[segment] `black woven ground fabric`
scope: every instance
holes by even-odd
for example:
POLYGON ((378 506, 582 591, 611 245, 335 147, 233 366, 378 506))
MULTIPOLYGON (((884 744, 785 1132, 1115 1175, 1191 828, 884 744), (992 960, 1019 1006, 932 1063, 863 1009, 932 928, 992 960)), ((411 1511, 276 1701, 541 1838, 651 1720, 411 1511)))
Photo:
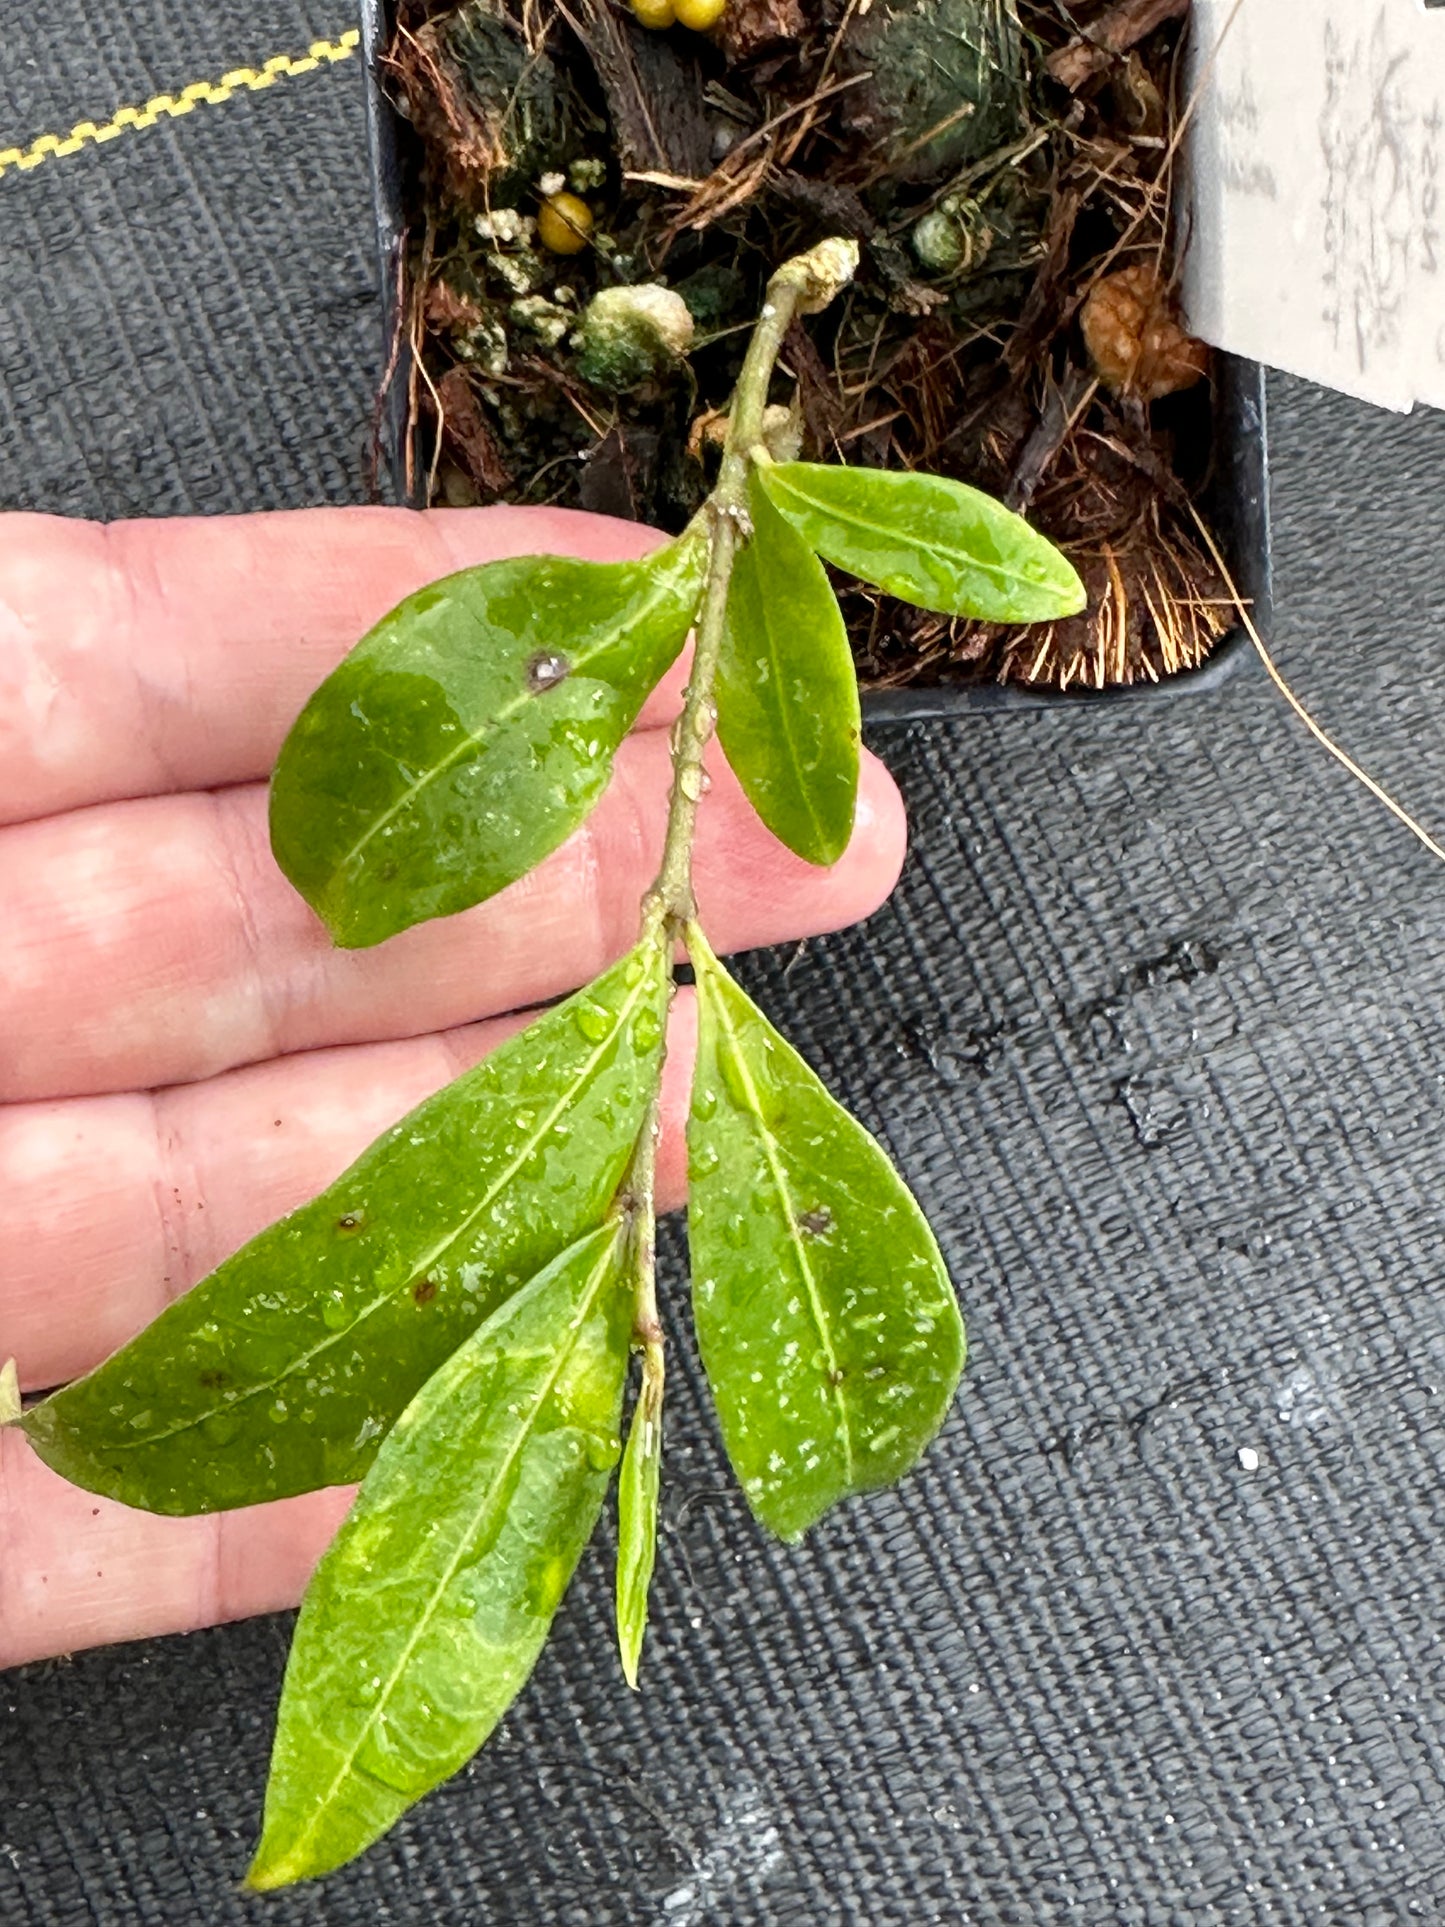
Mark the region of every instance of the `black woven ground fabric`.
MULTIPOLYGON (((878 735, 911 807, 915 847, 898 895, 866 928, 747 964, 747 981, 837 1090, 892 1146, 936 1223, 969 1319, 974 1356, 954 1418, 919 1475, 828 1520, 799 1551, 766 1542, 729 1481, 686 1329, 680 1238, 666 1240, 665 1289, 678 1356, 655 1618, 639 1697, 621 1685, 608 1631, 609 1545, 589 1554, 530 1688, 479 1760, 362 1862, 320 1887, 261 1903, 236 1892, 254 1832, 289 1624, 283 1618, 26 1669, 0 1682, 0 1922, 37 1927, 213 1927, 255 1921, 430 1927, 711 1927, 723 1923, 1081 1923, 1081 1927, 1436 1921, 1445 1915, 1442 1158, 1445 871, 1320 753, 1249 664, 1218 691, 1165 704, 999 715, 878 735)), ((376 356, 356 64, 0 182, 1 498, 107 514, 355 499, 376 356)), ((1423 816, 1445 824, 1445 560, 1436 529, 1445 417, 1400 421, 1284 381, 1273 385, 1280 660, 1318 716, 1423 816)), ((21 138, 344 26, 321 4, 49 6, 40 19, 12 4, 0 105, 21 138)))
MULTIPOLYGON (((33 167, 0 175, 0 505, 105 517, 235 511, 358 497, 378 366, 378 322, 359 54, 345 62, 249 92, 33 167)), ((0 0, 0 149, 19 147, 201 83, 339 38, 355 25, 351 0, 52 0, 41 7, 0 0)))

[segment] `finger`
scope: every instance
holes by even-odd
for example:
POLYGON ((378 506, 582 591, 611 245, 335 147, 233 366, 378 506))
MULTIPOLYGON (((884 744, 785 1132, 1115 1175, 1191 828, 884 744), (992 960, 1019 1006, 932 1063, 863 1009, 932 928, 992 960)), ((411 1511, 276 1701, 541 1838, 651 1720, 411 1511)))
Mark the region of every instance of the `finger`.
MULTIPOLYGON (((372 1141, 418 1103, 478 1061, 527 1021, 515 1016, 421 1039, 308 1053, 151 1094, 83 1098, 0 1109, 0 1358, 15 1356, 26 1390, 48 1389, 88 1370, 147 1324, 164 1306, 267 1225, 326 1189, 372 1141)), ((658 1173, 659 1210, 677 1209, 685 1195, 684 1129, 695 1044, 694 994, 686 989, 677 996, 669 1028, 658 1173)))
POLYGON ((335 1488, 232 1513, 177 1519, 137 1512, 68 1484, 37 1459, 20 1433, 0 1432, 0 1615, 0 1668, 120 1640, 184 1631, 297 1604, 312 1569, 355 1495, 352 1488, 335 1488))
MULTIPOLYGON (((240 517, 136 521, 105 526, 34 514, 0 515, 0 823, 21 821, 105 800, 214 787, 261 778, 269 772, 282 738, 312 690, 363 634, 402 597, 431 580, 471 564, 529 552, 566 553, 604 562, 647 554, 663 537, 639 525, 565 510, 499 507, 423 514, 398 508, 315 509, 240 517)), ((681 672, 674 672, 644 714, 653 723, 675 712, 681 672)))
MULTIPOLYGON (((259 788, 114 804, 0 832, 0 1098, 10 1101, 169 1085, 313 1047, 421 1034, 545 1000, 587 980, 635 941, 638 902, 659 864, 670 764, 663 732, 647 732, 623 744, 608 793, 583 829, 533 873, 475 910, 418 927, 369 951, 339 951, 275 866, 267 844, 264 794, 259 788)), ((698 895, 713 942, 720 949, 746 948, 840 927, 870 913, 887 896, 899 872, 905 840, 902 806, 891 779, 874 758, 864 758, 854 842, 830 872, 789 855, 762 827, 719 755, 712 756, 713 791, 700 814, 696 855, 698 895)))

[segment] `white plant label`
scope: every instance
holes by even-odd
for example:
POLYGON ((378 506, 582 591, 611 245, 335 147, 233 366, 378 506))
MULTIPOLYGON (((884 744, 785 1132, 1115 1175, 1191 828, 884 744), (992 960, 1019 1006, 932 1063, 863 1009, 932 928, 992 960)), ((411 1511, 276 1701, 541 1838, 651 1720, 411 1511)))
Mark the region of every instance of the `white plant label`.
POLYGON ((1190 198, 1183 298, 1192 328, 1212 344, 1398 410, 1423 402, 1445 407, 1445 0, 1194 0, 1190 87, 1199 99, 1189 137, 1190 198))

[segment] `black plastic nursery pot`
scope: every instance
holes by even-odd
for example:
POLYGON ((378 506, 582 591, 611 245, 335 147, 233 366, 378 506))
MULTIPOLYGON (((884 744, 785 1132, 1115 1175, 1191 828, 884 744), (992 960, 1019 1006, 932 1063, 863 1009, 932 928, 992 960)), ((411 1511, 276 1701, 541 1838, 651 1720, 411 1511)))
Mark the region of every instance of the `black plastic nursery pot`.
MULTIPOLYGON (((1262 636, 1268 633, 1273 615, 1265 371, 1259 364, 1228 356, 1216 356, 1213 377, 1211 480, 1199 508, 1215 535, 1236 586, 1262 636)), ((1100 704, 1168 700, 1218 687, 1251 651, 1250 639, 1240 624, 1221 638, 1204 664, 1155 683, 1144 681, 1104 689, 1030 689, 1015 683, 980 682, 863 690, 863 711, 869 722, 907 722, 958 715, 964 711, 1073 708, 1086 711, 1100 704)))
MULTIPOLYGON (((1235 356, 1214 357, 1209 431, 1209 482, 1198 506, 1215 535, 1236 586, 1263 636, 1271 627, 1272 595, 1268 432, 1264 368, 1235 356)), ((1090 709, 1099 704, 1169 700, 1216 688, 1233 672, 1252 646, 1242 624, 1223 635, 1203 665, 1154 682, 1142 681, 1101 690, 1075 687, 1064 691, 980 680, 862 689, 863 713, 869 723, 914 722, 978 711, 1090 709)), ((383 309, 384 339, 389 349, 401 339, 399 305, 405 223, 397 115, 377 76, 377 64, 388 38, 387 0, 361 0, 376 244, 383 309)), ((395 368, 380 424, 380 464, 395 500, 407 501, 404 384, 395 368)))

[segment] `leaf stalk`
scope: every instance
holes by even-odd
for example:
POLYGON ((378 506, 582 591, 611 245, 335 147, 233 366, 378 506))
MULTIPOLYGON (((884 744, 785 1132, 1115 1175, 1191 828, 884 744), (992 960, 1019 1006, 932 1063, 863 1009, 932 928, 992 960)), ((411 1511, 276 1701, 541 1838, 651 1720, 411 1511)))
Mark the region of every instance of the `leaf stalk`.
MULTIPOLYGON (((691 874, 698 807, 708 787, 704 757, 717 720, 713 694, 725 630, 728 595, 735 559, 748 533, 747 490, 750 467, 764 453, 764 420, 773 373, 795 315, 823 308, 851 279, 858 262, 857 243, 832 239, 783 264, 771 278, 737 385, 717 483, 702 513, 711 525, 709 563, 688 685, 672 737, 673 774, 661 865, 642 905, 642 940, 677 941, 698 918, 691 874)), ((633 1215, 632 1248, 637 1294, 634 1334, 644 1353, 644 1374, 660 1410, 663 1374, 662 1339, 655 1288, 655 1179, 661 1072, 659 1085, 637 1144, 622 1196, 633 1215)))
MULTIPOLYGON (((729 590, 739 547, 751 534, 747 505, 749 472, 755 462, 768 460, 764 422, 773 372, 796 314, 821 310, 851 280, 858 263, 857 243, 832 239, 783 264, 771 278, 737 384, 717 482, 701 515, 710 528, 709 560, 688 685, 671 740, 672 778, 663 852, 657 877, 642 902, 642 938, 667 944, 670 962, 674 946, 697 921, 692 865, 698 808, 709 785, 704 758, 716 724, 714 689, 725 635, 729 590)), ((629 1262, 635 1291, 633 1341, 643 1358, 638 1411, 649 1427, 648 1450, 655 1453, 660 1441, 665 1373, 664 1337, 656 1295, 655 1190, 662 1070, 659 1063, 658 1080, 619 1200, 630 1217, 629 1262)), ((634 1685, 641 1624, 630 1634, 622 1631, 624 1669, 634 1685)))
POLYGON ((698 915, 692 881, 692 855, 698 807, 708 785, 703 761, 715 722, 713 692, 724 635, 729 584, 740 543, 748 537, 747 488, 750 468, 764 442, 764 419, 773 372, 796 314, 820 311, 851 279, 858 263, 858 244, 834 238, 783 264, 772 277, 736 388, 717 482, 704 512, 712 525, 709 567, 683 709, 673 732, 673 778, 661 867, 643 905, 644 933, 664 930, 674 938, 698 915))

